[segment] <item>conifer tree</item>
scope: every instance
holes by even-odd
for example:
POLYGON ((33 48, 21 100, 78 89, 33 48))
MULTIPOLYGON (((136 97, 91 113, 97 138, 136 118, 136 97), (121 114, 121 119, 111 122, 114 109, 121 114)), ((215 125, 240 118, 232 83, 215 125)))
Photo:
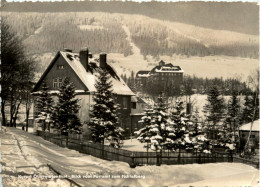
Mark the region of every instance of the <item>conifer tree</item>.
POLYGON ((100 70, 100 73, 98 77, 97 81, 95 85, 96 89, 96 92, 93 99, 95 102, 91 111, 91 118, 88 124, 91 131, 91 135, 94 142, 98 142, 104 144, 104 140, 108 140, 112 146, 116 147, 120 147, 121 143, 123 129, 118 126, 118 119, 116 111, 117 111, 118 107, 115 103, 113 98, 112 91, 112 83, 113 82, 109 81, 110 75, 108 71, 104 70, 100 70))
POLYGON ((173 142, 172 140, 175 135, 174 132, 174 128, 173 130, 172 124, 167 113, 167 103, 165 102, 165 98, 164 98, 161 93, 160 95, 157 100, 158 100, 155 106, 154 107, 154 114, 153 118, 150 132, 152 132, 151 141, 151 148, 155 150, 159 150, 168 149, 170 148, 170 146, 173 142))
POLYGON ((246 93, 244 107, 243 112, 241 118, 241 124, 246 123, 252 122, 251 121, 253 115, 252 110, 252 100, 251 96, 250 96, 247 94, 246 93))
MULTIPOLYGON (((48 87, 45 81, 43 82, 42 91, 41 90, 40 93, 38 100, 37 98, 37 103, 36 105, 38 112, 36 120, 41 123, 42 123, 42 130, 45 131, 46 129, 46 124, 50 125, 49 124, 51 121, 53 113, 53 101, 51 97, 48 92, 48 87)), ((48 127, 48 131, 50 129, 49 125, 48 127)))
POLYGON ((220 94, 217 87, 213 86, 209 91, 207 98, 208 103, 204 106, 204 112, 206 116, 206 119, 208 123, 208 130, 212 131, 213 133, 213 139, 217 139, 217 131, 218 123, 223 119, 225 110, 225 106, 223 97, 220 94))
POLYGON ((149 142, 149 144, 151 140, 150 139, 152 135, 152 131, 150 131, 151 129, 153 119, 154 115, 154 112, 152 108, 147 108, 146 110, 145 108, 144 115, 138 123, 142 126, 144 127, 134 133, 137 134, 138 138, 136 139, 138 140, 142 143, 149 142))
POLYGON ((145 115, 140 122, 143 127, 144 125, 144 127, 135 133, 138 135, 138 140, 143 143, 149 141, 150 143, 150 148, 154 150, 159 151, 157 150, 169 149, 171 144, 174 142, 172 140, 174 136, 175 136, 171 121, 169 119, 167 112, 167 108, 166 103, 163 97, 159 95, 158 100, 158 101, 155 105, 155 106, 150 109, 145 110, 145 115))
POLYGON ((184 108, 183 105, 183 101, 179 98, 177 98, 176 103, 176 105, 173 112, 172 111, 171 119, 173 123, 173 126, 175 135, 174 137, 172 146, 174 150, 179 149, 180 152, 180 149, 185 149, 191 147, 191 143, 192 143, 189 136, 189 125, 191 125, 191 123, 188 123, 189 120, 186 115, 184 111, 183 113, 184 108))
POLYGON ((236 144, 237 142, 238 134, 237 134, 239 126, 238 121, 239 123, 240 113, 240 105, 237 96, 237 92, 235 91, 233 91, 230 100, 228 101, 227 108, 227 113, 226 118, 220 130, 219 137, 220 135, 220 137, 219 141, 221 145, 228 149, 232 150, 235 149, 236 144))
POLYGON ((241 118, 241 123, 248 123, 252 121, 253 116, 254 116, 254 120, 260 119, 259 118, 259 95, 258 95, 254 93, 253 96, 251 95, 246 94, 245 99, 244 107, 241 118), (254 111, 254 107, 256 109, 255 111, 255 115, 253 115, 254 111), (256 102, 256 107, 255 105, 256 102))
POLYGON ((195 112, 195 114, 192 119, 193 119, 192 126, 190 129, 189 135, 192 143, 190 148, 193 149, 194 152, 199 152, 210 153, 211 151, 211 142, 207 139, 205 130, 202 123, 199 122, 199 113, 197 109, 195 112))
POLYGON ((75 89, 73 85, 69 80, 70 79, 66 77, 63 82, 59 90, 58 98, 58 102, 55 108, 54 120, 55 122, 55 128, 58 128, 61 132, 62 134, 66 135, 69 133, 73 133, 80 134, 82 131, 82 125, 77 115, 78 112, 80 107, 78 104, 79 100, 75 98, 75 89))

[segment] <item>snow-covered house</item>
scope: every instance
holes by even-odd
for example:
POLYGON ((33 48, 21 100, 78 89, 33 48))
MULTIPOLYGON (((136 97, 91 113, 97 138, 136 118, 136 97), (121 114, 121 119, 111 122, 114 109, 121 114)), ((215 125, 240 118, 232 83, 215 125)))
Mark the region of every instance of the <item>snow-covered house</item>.
MULTIPOLYGON (((62 82, 65 77, 69 77, 70 81, 74 84, 77 93, 76 97, 80 99, 79 103, 81 107, 79 111, 79 117, 81 122, 85 122, 89 121, 89 114, 91 107, 94 103, 93 100, 93 96, 96 90, 95 85, 98 73, 98 69, 103 68, 109 72, 111 76, 111 80, 113 85, 112 89, 114 94, 115 100, 120 106, 119 112, 119 116, 120 124, 123 129, 129 129, 131 126, 131 108, 136 105, 133 100, 131 102, 131 97, 135 95, 121 78, 117 74, 115 70, 107 63, 106 54, 100 54, 98 58, 94 58, 92 54, 89 53, 88 49, 82 49, 79 53, 75 53, 67 49, 68 50, 58 52, 35 86, 33 90, 34 100, 36 103, 37 94, 41 89, 44 80, 49 88, 49 93, 51 93, 54 99, 57 95, 59 87, 62 85, 62 82)), ((87 133, 88 129, 86 125, 83 128, 85 133, 87 133)), ((36 113, 36 109, 34 106, 34 113, 36 113)))
POLYGON ((155 87, 159 92, 164 91, 165 91, 172 93, 166 89, 171 89, 171 91, 175 91, 175 92, 179 90, 183 80, 183 75, 184 71, 179 67, 181 66, 174 66, 174 65, 170 63, 166 64, 162 59, 152 70, 148 71, 141 71, 137 72, 136 77, 138 84, 142 85, 146 86, 145 85, 149 87, 151 84, 156 85, 155 87))
POLYGON ((129 129, 129 134, 132 135, 130 134, 134 135, 135 134, 133 133, 143 127, 138 123, 144 115, 144 111, 148 106, 148 105, 144 100, 139 97, 135 96, 132 96, 131 99, 132 106, 131 109, 131 125, 129 129))
POLYGON ((243 138, 248 139, 249 133, 251 128, 250 143, 252 143, 253 145, 254 141, 260 140, 259 139, 260 124, 260 120, 258 119, 253 122, 253 126, 251 123, 249 123, 242 125, 239 129, 240 138, 241 137, 245 137, 243 138), (251 126, 251 124, 252 125, 252 129, 251 126))

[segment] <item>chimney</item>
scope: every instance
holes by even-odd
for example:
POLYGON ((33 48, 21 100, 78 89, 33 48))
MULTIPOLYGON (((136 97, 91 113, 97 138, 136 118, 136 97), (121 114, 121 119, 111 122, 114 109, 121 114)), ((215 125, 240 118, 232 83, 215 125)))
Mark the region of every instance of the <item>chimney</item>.
POLYGON ((83 66, 86 70, 87 72, 88 70, 88 63, 89 53, 88 48, 85 48, 81 49, 79 53, 80 59, 80 61, 83 66))
POLYGON ((100 62, 100 68, 103 68, 101 69, 106 68, 107 64, 106 54, 104 53, 102 54, 100 54, 100 60, 99 58, 100 62))

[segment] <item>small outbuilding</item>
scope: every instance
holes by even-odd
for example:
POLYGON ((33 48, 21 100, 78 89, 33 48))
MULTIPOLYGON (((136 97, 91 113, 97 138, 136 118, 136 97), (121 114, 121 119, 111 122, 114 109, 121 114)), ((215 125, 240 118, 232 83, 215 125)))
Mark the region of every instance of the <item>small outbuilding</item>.
MULTIPOLYGON (((259 129, 260 121, 259 119, 255 121, 254 120, 252 127, 252 129, 250 137, 250 142, 248 143, 253 144, 258 144, 259 140, 259 129)), ((251 127, 251 123, 247 123, 247 124, 242 125, 239 130, 240 137, 245 137, 243 138, 248 139, 249 134, 251 127)))

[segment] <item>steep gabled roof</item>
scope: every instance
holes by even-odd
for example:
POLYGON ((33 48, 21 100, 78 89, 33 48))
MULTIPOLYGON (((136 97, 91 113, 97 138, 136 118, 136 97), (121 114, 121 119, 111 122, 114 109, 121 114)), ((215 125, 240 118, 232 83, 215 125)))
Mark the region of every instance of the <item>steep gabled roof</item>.
MULTIPOLYGON (((96 90, 95 85, 97 77, 99 74, 100 67, 94 62, 90 62, 88 66, 88 70, 87 72, 82 64, 81 64, 78 53, 67 52, 59 51, 54 58, 40 79, 37 83, 32 92, 36 91, 39 86, 50 70, 59 56, 63 57, 64 59, 72 69, 88 90, 90 92, 95 92, 96 90)), ((110 81, 112 82, 113 88, 112 86, 113 93, 120 95, 135 95, 122 79, 119 78, 119 77, 113 68, 109 65, 108 64, 106 68, 109 73, 110 73, 111 76, 110 81)))
POLYGON ((183 73, 183 70, 179 67, 181 66, 175 66, 170 63, 166 64, 162 66, 155 66, 151 71, 151 73, 160 72, 178 72, 183 73))

